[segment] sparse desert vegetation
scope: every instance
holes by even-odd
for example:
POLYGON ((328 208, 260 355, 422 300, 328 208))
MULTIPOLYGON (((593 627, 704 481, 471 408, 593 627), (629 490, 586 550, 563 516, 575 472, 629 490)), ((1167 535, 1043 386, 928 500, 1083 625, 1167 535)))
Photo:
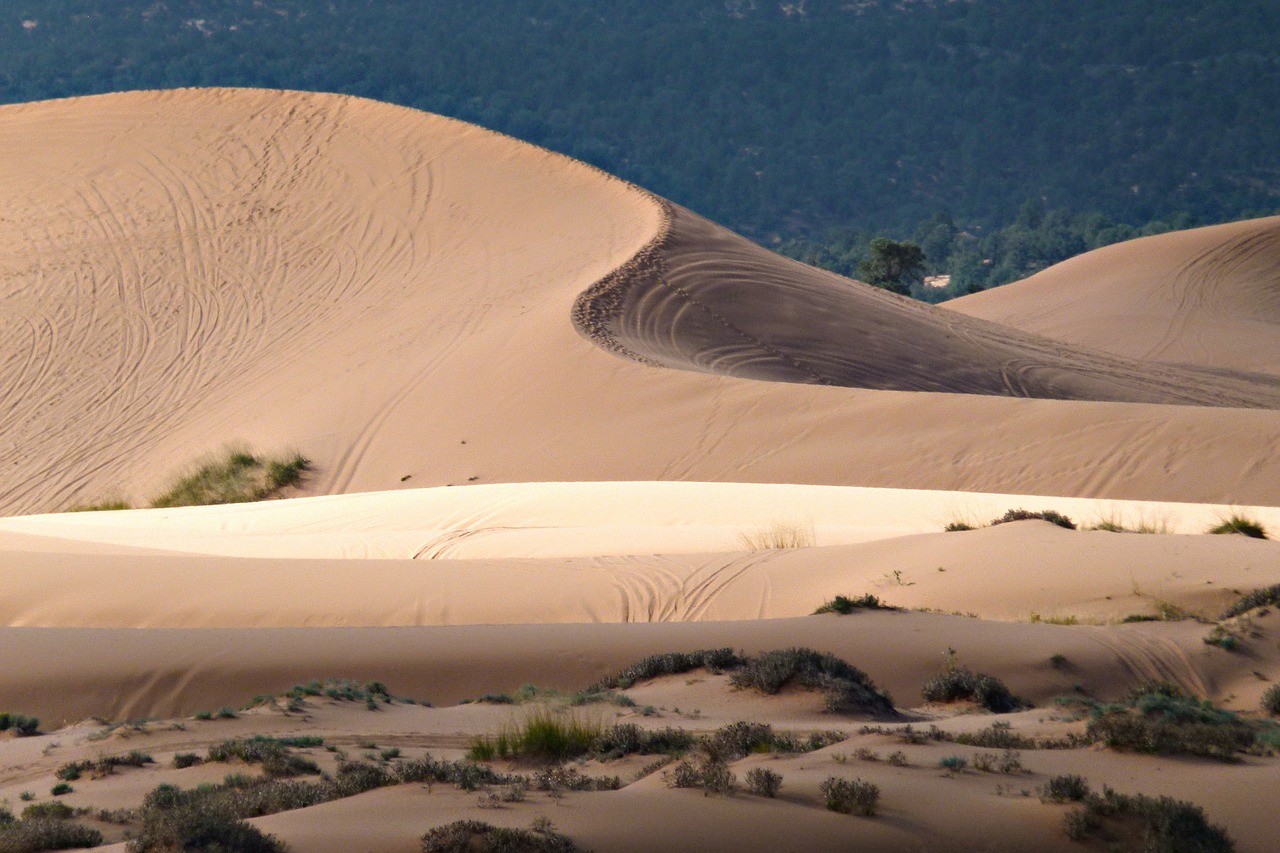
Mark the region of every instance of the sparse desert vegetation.
POLYGON ((1268 535, 1263 525, 1254 519, 1237 514, 1233 514, 1208 529, 1209 534, 1236 534, 1257 539, 1267 539, 1268 535))
POLYGON ((894 610, 899 609, 883 603, 877 596, 868 593, 858 598, 851 598, 841 595, 836 596, 819 607, 814 611, 814 615, 829 613, 835 613, 843 615, 847 615, 859 610, 865 609, 894 610))
POLYGON ((957 663, 953 653, 949 653, 942 671, 929 679, 922 688, 921 695, 926 702, 945 703, 967 700, 995 713, 1007 713, 1024 707, 1024 703, 1012 694, 1001 680, 993 676, 975 672, 957 663))
POLYGON ((801 548, 812 547, 817 543, 812 525, 805 525, 783 522, 777 522, 768 526, 739 534, 739 541, 746 550, 752 551, 801 548))

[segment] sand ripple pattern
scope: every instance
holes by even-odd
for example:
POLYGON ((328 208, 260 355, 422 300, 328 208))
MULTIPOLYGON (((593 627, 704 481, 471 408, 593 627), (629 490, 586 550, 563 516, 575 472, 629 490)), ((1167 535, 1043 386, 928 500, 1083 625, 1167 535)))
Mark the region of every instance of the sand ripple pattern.
POLYGON ((902 391, 926 391, 1036 398, 1158 403, 1249 408, 1280 408, 1280 384, 1275 377, 1125 359, 925 305, 784 259, 674 205, 668 205, 665 231, 631 263, 581 296, 574 317, 582 332, 608 350, 646 363, 752 379, 902 391))

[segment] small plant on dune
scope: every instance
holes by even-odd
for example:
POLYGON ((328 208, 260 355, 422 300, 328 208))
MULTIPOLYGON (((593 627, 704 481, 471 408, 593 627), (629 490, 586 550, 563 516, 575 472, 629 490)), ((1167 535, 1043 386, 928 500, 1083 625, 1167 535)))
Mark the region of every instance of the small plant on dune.
POLYGON ((813 546, 816 540, 812 526, 806 527, 789 523, 775 523, 767 527, 739 534, 739 540, 746 549, 750 551, 804 548, 813 546))
POLYGON ((468 753, 469 757, 478 760, 487 760, 496 756, 501 758, 516 757, 545 761, 561 761, 589 753, 604 733, 602 724, 575 714, 558 713, 550 707, 542 706, 530 711, 512 727, 491 738, 486 736, 475 739, 468 753))
POLYGON ((960 772, 964 770, 968 766, 968 762, 965 757, 957 755, 943 757, 939 762, 939 767, 951 773, 960 772))
POLYGON ((204 761, 198 754, 192 753, 178 753, 174 755, 172 763, 174 768, 181 769, 197 765, 204 761))
POLYGON ((432 829, 421 837, 422 853, 470 853, 474 851, 501 851, 505 853, 571 853, 579 849, 568 837, 557 832, 551 827, 550 821, 535 822, 529 830, 499 827, 484 822, 472 820, 462 820, 432 829))
POLYGON ((64 782, 60 782, 52 787, 50 792, 52 796, 62 796, 73 792, 74 790, 72 786, 64 782))
POLYGON ((840 813, 871 817, 876 816, 880 797, 880 790, 878 786, 860 779, 850 780, 837 777, 829 777, 820 784, 820 791, 824 798, 826 808, 840 813))
POLYGON ((966 522, 954 521, 947 524, 944 528, 944 532, 957 532, 970 531, 975 529, 974 526, 966 522))
POLYGON ((639 682, 667 675, 680 674, 702 668, 717 673, 740 666, 743 660, 730 648, 696 650, 691 652, 675 652, 653 655, 604 678, 584 689, 585 693, 591 693, 614 689, 626 689, 639 682))
POLYGON ((857 610, 868 609, 898 610, 898 608, 885 604, 877 596, 868 593, 858 598, 849 598, 839 594, 815 610, 813 615, 832 613, 847 615, 857 610))
POLYGON ((788 684, 822 690, 827 711, 844 714, 859 713, 887 716, 897 716, 890 696, 879 689, 866 673, 829 653, 822 653, 806 648, 792 648, 766 652, 747 660, 741 668, 733 673, 730 679, 732 685, 741 688, 751 688, 767 694, 775 694, 788 684))
POLYGON ((1211 534, 1237 534, 1258 539, 1268 539, 1265 528, 1256 520, 1238 514, 1234 514, 1207 530, 1211 534))
POLYGON ((1224 612, 1220 618, 1225 620, 1239 616, 1256 609, 1280 605, 1280 584, 1256 590, 1244 596, 1224 612))
POLYGON ((1053 510, 1033 511, 1022 509, 1011 509, 998 518, 992 520, 991 525, 993 526, 1005 523, 1024 520, 1037 519, 1043 520, 1067 529, 1076 529, 1075 523, 1068 517, 1053 510))
POLYGON ((756 767, 748 770, 745 776, 747 788, 751 793, 773 799, 781 788, 783 778, 780 773, 767 768, 756 767))
POLYGON ((1264 692, 1261 701, 1261 707, 1267 713, 1273 716, 1280 716, 1280 685, 1273 685, 1264 692))
POLYGON ((191 474, 178 479, 170 489, 151 502, 156 508, 236 503, 263 500, 277 496, 286 489, 299 484, 304 474, 310 467, 310 461, 298 454, 281 459, 264 459, 244 450, 231 450, 224 458, 204 464, 191 474))
POLYGON ((1040 789, 1040 797, 1043 802, 1079 802, 1084 800, 1090 795, 1091 791, 1087 781, 1079 775, 1070 774, 1053 777, 1040 789))
POLYGON ((954 651, 948 650, 943 671, 929 679, 922 688, 922 698, 928 703, 948 703, 967 699, 995 713, 1006 713, 1020 709, 1026 705, 1011 693, 1001 681, 993 676, 974 672, 956 663, 954 651))
POLYGON ((115 511, 132 509, 132 504, 128 501, 120 499, 108 499, 94 503, 74 505, 66 511, 70 513, 86 512, 115 511))
POLYGON ((38 734, 39 720, 35 717, 7 712, 0 712, 0 732, 11 732, 18 737, 26 737, 38 734))

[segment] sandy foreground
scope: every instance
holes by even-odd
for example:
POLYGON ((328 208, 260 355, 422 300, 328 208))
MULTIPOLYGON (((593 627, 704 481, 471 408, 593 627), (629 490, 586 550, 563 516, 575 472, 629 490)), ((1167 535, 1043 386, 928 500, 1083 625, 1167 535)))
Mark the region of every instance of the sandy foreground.
MULTIPOLYGON (((817 751, 753 753, 730 762, 740 784, 758 766, 784 775, 777 799, 671 787, 650 755, 585 761, 579 769, 625 782, 617 791, 541 793, 491 808, 483 792, 409 782, 251 821, 299 851, 415 851, 428 828, 466 817, 519 828, 544 815, 581 847, 596 850, 1078 850, 1062 829, 1067 806, 1040 802, 1037 789, 1059 774, 1081 774, 1095 787, 1194 801, 1246 851, 1272 850, 1279 758, 1259 752, 1232 762, 1116 751, 1099 744, 1020 749, 1007 773, 976 768, 1004 750, 859 730, 866 725, 975 733, 1000 720, 1028 738, 1082 735, 1087 721, 1058 697, 1112 700, 1155 680, 1259 720, 1261 695, 1280 678, 1280 618, 1272 611, 1219 621, 1241 595, 1280 583, 1280 544, 1205 530, 1235 514, 1280 532, 1279 218, 1166 235, 1094 252, 1020 283, 935 309, 781 259, 682 209, 579 163, 456 121, 348 97, 263 91, 185 89, 0 107, 0 148, 17 167, 0 174, 0 515, 0 710, 40 716, 44 735, 0 738, 0 807, 46 803, 65 763, 142 750, 155 761, 73 781, 65 801, 119 849, 140 820, 126 813, 162 781, 188 788, 262 770, 237 760, 174 768, 173 756, 253 734, 324 738, 298 750, 334 774, 343 756, 391 768, 427 754, 448 760, 539 709, 605 726, 620 722, 706 734, 737 720, 843 736, 817 751), (569 707, 572 693, 651 654, 726 647, 748 654, 799 646, 839 655, 892 695, 898 716, 829 713, 813 690, 760 695, 705 669, 635 683, 619 701, 569 707), (315 468, 294 499, 213 507, 64 514, 71 505, 124 497, 144 506, 173 476, 232 443, 305 453, 315 468), (920 688, 950 661, 998 677, 1033 708, 998 717, 970 704, 925 704, 920 688), (830 776, 873 781, 883 794, 876 818, 827 811, 818 786, 830 776), (409 703, 282 695, 313 680, 380 681, 409 703), (1068 530, 1040 520, 984 526, 1012 508, 1061 511, 1086 529, 1068 530), (870 596, 896 609, 810 615, 833 595, 870 596), (461 702, 538 686, 525 703, 461 702), (800 547, 760 547, 766 535, 790 535, 800 547)), ((536 763, 495 760, 494 768, 532 774, 536 763)))

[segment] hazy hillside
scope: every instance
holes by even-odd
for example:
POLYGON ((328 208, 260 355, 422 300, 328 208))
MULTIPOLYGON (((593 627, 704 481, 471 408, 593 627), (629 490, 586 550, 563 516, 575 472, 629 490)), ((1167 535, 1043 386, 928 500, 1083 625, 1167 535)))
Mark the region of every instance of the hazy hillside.
POLYGON ((894 3, 809 0, 793 3, 708 0, 573 3, 519 0, 481 6, 444 0, 329 0, 139 0, 22 0, 9 4, 0 25, 0 100, 12 102, 127 89, 201 85, 265 86, 354 93, 464 118, 585 159, 759 239, 810 233, 833 223, 873 229, 906 229, 943 209, 963 223, 1007 224, 1025 199, 1041 197, 1050 209, 1098 210, 1117 221, 1138 224, 1184 211, 1203 223, 1277 209, 1280 153, 1272 141, 1280 127, 1280 7, 1271 0, 1102 0, 1084 5, 1041 0, 894 3))

